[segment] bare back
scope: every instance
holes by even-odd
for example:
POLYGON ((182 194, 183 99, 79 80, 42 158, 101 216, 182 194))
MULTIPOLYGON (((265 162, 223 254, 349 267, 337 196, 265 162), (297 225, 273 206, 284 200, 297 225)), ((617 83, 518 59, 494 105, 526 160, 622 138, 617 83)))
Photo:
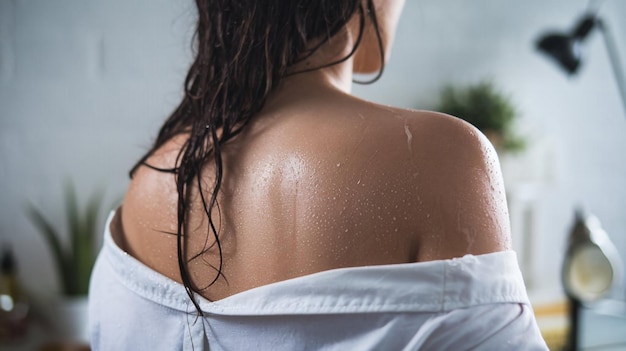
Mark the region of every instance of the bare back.
MULTIPOLYGON (((474 128, 455 118, 431 112, 401 110, 368 103, 350 96, 321 90, 304 94, 277 93, 243 132, 224 148, 224 180, 219 196, 219 209, 212 214, 218 226, 223 256, 223 277, 207 289, 201 290, 213 280, 219 260, 218 251, 208 230, 208 223, 197 190, 192 199, 187 250, 189 259, 206 248, 210 249, 190 261, 189 268, 195 285, 206 298, 216 300, 262 285, 333 268, 426 261, 509 249, 509 228, 505 197, 496 157, 488 141, 474 128)), ((179 282, 175 235, 176 223, 177 194, 173 175, 142 167, 137 172, 126 195, 116 236, 118 244, 146 265, 179 282)), ((146 162, 156 167, 173 167, 182 140, 173 139, 146 162)), ((203 174, 203 189, 208 192, 213 186, 213 168, 208 164, 203 174)))

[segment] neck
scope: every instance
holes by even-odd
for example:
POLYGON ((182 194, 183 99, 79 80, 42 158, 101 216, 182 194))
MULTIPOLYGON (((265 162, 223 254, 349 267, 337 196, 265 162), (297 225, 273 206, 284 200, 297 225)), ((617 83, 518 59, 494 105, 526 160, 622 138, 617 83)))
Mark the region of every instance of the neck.
POLYGON ((319 85, 338 90, 349 94, 351 90, 353 74, 353 56, 340 63, 321 69, 315 69, 343 59, 348 56, 354 45, 352 36, 346 33, 336 35, 318 49, 315 53, 305 60, 292 66, 289 71, 295 73, 284 80, 287 85, 294 85, 300 82, 310 85, 319 85), (302 71, 310 70, 311 69, 315 70, 304 73, 296 73, 302 71))

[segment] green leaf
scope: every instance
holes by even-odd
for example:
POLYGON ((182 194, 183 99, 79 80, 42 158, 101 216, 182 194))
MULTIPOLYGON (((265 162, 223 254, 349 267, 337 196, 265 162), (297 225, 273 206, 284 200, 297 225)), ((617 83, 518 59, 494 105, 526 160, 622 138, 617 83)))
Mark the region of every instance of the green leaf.
POLYGON ((89 199, 84 218, 83 231, 80 236, 80 241, 77 253, 78 258, 77 263, 79 268, 78 277, 78 288, 80 293, 86 294, 88 290, 89 280, 91 272, 96 256, 96 249, 94 243, 96 235, 99 233, 98 222, 99 213, 104 196, 104 191, 98 189, 89 199))
POLYGON ((70 283, 71 277, 68 276, 68 271, 67 269, 70 264, 67 259, 61 244, 58 233, 40 211, 35 208, 32 204, 27 204, 27 215, 35 226, 43 236, 50 247, 54 258, 57 269, 62 281, 62 289, 64 293, 68 293, 71 289, 70 283))
POLYGON ((41 213, 31 205, 27 208, 29 216, 36 227, 42 232, 54 255, 57 268, 61 275, 64 295, 85 295, 88 291, 90 275, 97 255, 97 249, 95 245, 95 238, 99 233, 98 220, 104 196, 104 190, 98 190, 91 195, 85 208, 80 206, 74 186, 71 181, 67 180, 64 187, 64 197, 69 244, 66 249, 62 246, 59 233, 44 217, 41 213))
POLYGON ((70 250, 67 258, 70 263, 67 268, 70 276, 70 285, 68 293, 70 295, 78 294, 78 288, 79 250, 81 233, 84 230, 80 215, 76 193, 73 183, 68 179, 65 183, 65 204, 67 223, 69 234, 70 246, 70 250))

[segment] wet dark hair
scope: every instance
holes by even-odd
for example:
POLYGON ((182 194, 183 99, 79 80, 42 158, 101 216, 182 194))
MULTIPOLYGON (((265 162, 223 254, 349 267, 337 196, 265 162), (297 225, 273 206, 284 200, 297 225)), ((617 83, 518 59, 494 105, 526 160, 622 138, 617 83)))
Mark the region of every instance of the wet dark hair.
MULTIPOLYGON (((222 250, 217 229, 211 215, 214 208, 218 209, 217 198, 222 182, 223 172, 222 149, 226 143, 240 133, 263 106, 272 90, 287 76, 331 66, 349 59, 353 55, 361 41, 368 15, 376 31, 382 62, 384 62, 383 45, 372 0, 196 0, 199 18, 194 38, 196 54, 185 81, 185 93, 182 101, 162 126, 152 147, 135 165, 130 172, 131 178, 138 167, 144 165, 158 171, 174 173, 178 195, 178 217, 176 234, 178 262, 182 282, 198 313, 202 313, 192 293, 196 288, 191 280, 187 267, 184 242, 186 234, 190 192, 195 183, 199 190, 201 200, 209 220, 209 231, 215 241, 214 245, 219 253, 219 267, 213 267, 217 273, 207 287, 216 282, 222 274, 222 250), (357 13, 360 19, 360 31, 354 47, 348 55, 334 62, 297 72, 287 72, 291 66, 306 59, 346 26, 347 22, 357 13), (150 165, 146 161, 154 152, 174 137, 183 134, 188 135, 176 158, 175 168, 165 169, 150 165), (202 185, 202 171, 207 162, 214 162, 215 182, 210 192, 204 193, 202 185)), ((382 73, 382 69, 372 82, 382 73)))

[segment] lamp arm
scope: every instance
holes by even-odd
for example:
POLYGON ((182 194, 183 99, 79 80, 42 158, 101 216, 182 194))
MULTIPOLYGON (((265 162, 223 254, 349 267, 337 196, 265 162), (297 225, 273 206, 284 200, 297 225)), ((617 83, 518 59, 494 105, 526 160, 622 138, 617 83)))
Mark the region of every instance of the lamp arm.
POLYGON ((626 77, 622 68, 621 63, 614 40, 610 31, 608 27, 605 22, 598 19, 596 23, 603 35, 604 40, 612 67, 616 82, 618 86, 621 96, 622 103, 624 108, 624 112, 626 115, 626 77))

